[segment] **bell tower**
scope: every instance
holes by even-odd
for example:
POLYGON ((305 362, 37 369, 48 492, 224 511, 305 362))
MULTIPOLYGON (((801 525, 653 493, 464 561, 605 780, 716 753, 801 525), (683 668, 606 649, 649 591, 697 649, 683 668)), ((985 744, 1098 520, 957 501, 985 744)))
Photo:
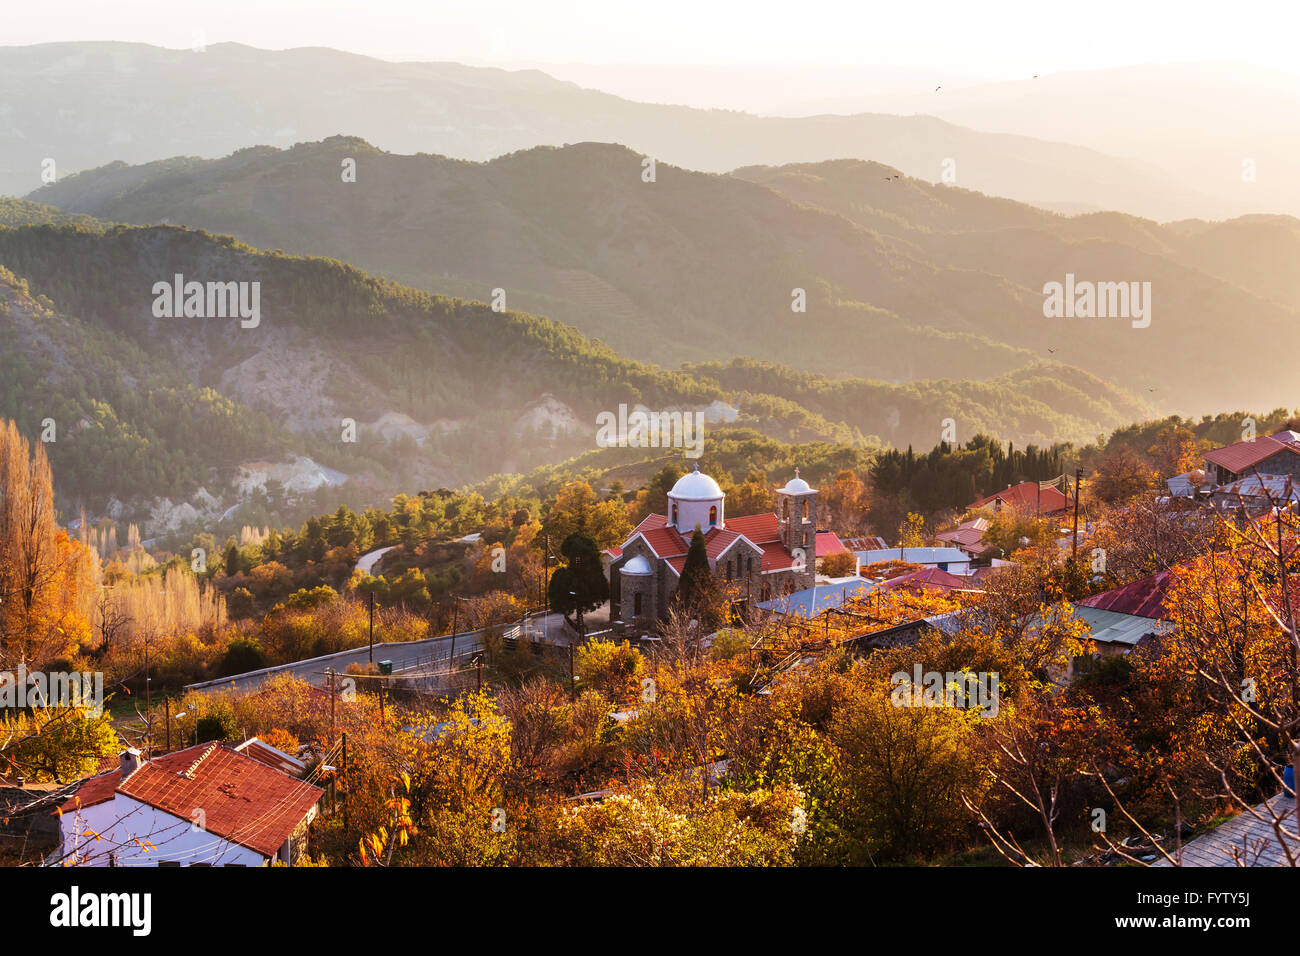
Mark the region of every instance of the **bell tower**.
POLYGON ((817 490, 810 487, 806 481, 799 477, 799 470, 795 469, 795 476, 782 488, 775 492, 779 536, 784 546, 793 554, 798 549, 802 549, 809 567, 814 566, 816 554, 817 505, 817 490))

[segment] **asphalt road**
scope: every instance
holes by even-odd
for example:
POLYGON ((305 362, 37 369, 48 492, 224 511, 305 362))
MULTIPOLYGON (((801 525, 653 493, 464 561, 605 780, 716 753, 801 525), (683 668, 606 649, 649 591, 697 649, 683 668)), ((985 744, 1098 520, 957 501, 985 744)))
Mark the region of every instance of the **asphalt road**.
MULTIPOLYGON (((241 692, 253 691, 273 675, 289 674, 321 688, 326 686, 325 670, 329 667, 342 674, 350 664, 365 665, 371 660, 370 650, 367 646, 353 650, 185 686, 187 690, 235 689, 241 692)), ((374 644, 373 659, 376 664, 384 660, 392 660, 395 673, 418 668, 430 669, 435 663, 445 668, 452 652, 453 638, 450 634, 415 642, 381 643, 374 644)), ((483 630, 457 633, 454 638, 454 649, 457 665, 465 666, 469 658, 483 647, 483 630)))

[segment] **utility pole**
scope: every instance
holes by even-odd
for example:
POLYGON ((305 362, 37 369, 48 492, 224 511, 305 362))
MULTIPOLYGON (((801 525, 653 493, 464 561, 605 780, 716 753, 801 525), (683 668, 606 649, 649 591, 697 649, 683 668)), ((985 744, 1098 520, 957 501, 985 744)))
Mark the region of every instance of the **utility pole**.
POLYGON ((569 663, 571 691, 571 698, 576 700, 576 686, 574 664, 574 645, 571 639, 569 645, 569 663))
POLYGON ((152 725, 151 702, 151 688, 149 674, 149 639, 147 635, 144 642, 145 658, 146 709, 146 723, 147 745, 146 749, 148 756, 152 757, 152 725))
POLYGON ((349 796, 347 778, 348 774, 348 764, 347 735, 345 731, 342 735, 342 759, 341 761, 343 789, 343 825, 345 837, 348 829, 348 798, 349 796))
POLYGON ((330 730, 329 741, 332 746, 334 738, 336 724, 335 721, 335 706, 337 694, 337 689, 335 685, 335 676, 334 667, 328 668, 327 678, 329 686, 331 699, 330 718, 330 730))
POLYGON ((1078 529, 1079 505, 1081 493, 1082 471, 1082 467, 1077 467, 1076 471, 1074 512, 1073 523, 1073 539, 1072 558, 1077 558, 1078 544, 1078 529))
POLYGON ((170 723, 170 704, 169 700, 165 700, 165 706, 166 740, 166 746, 167 752, 171 752, 170 723))
POLYGON ((373 665, 374 625, 374 590, 369 591, 369 662, 373 665))
POLYGON ((453 596, 453 629, 451 637, 451 641, 449 659, 449 675, 454 669, 454 655, 458 624, 458 614, 459 596, 453 596))

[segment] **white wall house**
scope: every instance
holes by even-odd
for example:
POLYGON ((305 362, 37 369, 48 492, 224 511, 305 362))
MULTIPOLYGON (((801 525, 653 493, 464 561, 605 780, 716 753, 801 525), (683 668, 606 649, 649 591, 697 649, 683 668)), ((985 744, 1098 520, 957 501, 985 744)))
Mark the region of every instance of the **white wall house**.
POLYGON ((305 849, 307 826, 315 819, 322 790, 222 744, 204 744, 149 760, 133 749, 121 753, 119 769, 87 779, 60 809, 61 848, 46 860, 49 865, 123 866, 265 866, 274 861, 291 862, 305 849))

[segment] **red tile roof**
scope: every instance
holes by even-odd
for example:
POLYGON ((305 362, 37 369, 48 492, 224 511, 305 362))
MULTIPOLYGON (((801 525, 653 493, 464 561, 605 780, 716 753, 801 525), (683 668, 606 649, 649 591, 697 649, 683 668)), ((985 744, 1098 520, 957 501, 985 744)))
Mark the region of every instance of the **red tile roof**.
POLYGON ((661 527, 643 531, 642 536, 658 556, 665 557, 674 555, 685 554, 689 548, 687 541, 673 527, 661 527))
POLYGON ((758 545, 762 545, 779 540, 778 522, 775 513, 764 513, 760 514, 725 519, 727 530, 736 531, 758 545))
POLYGON ((645 517, 633 530, 632 534, 654 528, 665 527, 668 523, 666 516, 658 513, 653 513, 645 517))
POLYGON ((1162 571, 1120 587, 1084 599, 1078 603, 1084 606, 1156 619, 1167 617, 1166 601, 1169 584, 1169 571, 1162 571))
POLYGON ((78 796, 82 807, 109 800, 117 792, 185 820, 192 819, 196 810, 203 810, 207 832, 272 857, 325 792, 220 744, 203 744, 146 761, 123 781, 118 771, 89 779, 63 808, 65 812, 76 808, 78 796))
POLYGON ((791 569, 794 565, 793 555, 778 542, 762 545, 763 552, 761 566, 761 571, 766 572, 791 569))
POLYGON ((954 530, 938 533, 935 538, 968 550, 981 551, 983 546, 983 535, 989 525, 989 521, 984 518, 978 518, 969 521, 963 522, 954 530))
POLYGON ((1041 499, 1038 483, 1030 481, 1025 481, 977 500, 967 507, 971 509, 991 506, 1000 501, 1005 505, 1020 510, 1032 511, 1041 508, 1042 514, 1050 514, 1064 510, 1072 505, 1072 499, 1054 487, 1046 487, 1041 490, 1041 499))
POLYGON ((725 549, 741 537, 739 533, 734 531, 729 528, 725 530, 714 528, 705 535, 706 553, 711 561, 715 561, 725 549))
POLYGON ((1266 459, 1284 451, 1300 454, 1300 443, 1284 440, 1270 436, 1261 436, 1252 441, 1242 441, 1206 453, 1205 459, 1234 473, 1239 473, 1256 465, 1266 459))
POLYGON ((120 770, 115 769, 85 780, 73 795, 66 800, 61 806, 62 811, 66 813, 74 812, 79 808, 85 808, 112 800, 120 779, 120 770))

